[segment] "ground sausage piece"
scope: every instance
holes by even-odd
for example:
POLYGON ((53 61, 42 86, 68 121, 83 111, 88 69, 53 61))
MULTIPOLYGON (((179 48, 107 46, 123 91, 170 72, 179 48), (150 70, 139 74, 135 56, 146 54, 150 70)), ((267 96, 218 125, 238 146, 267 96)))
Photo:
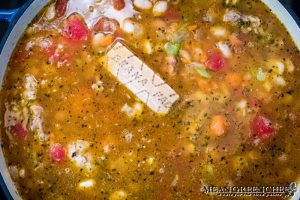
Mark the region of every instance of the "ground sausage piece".
POLYGON ((55 7, 56 17, 60 17, 63 16, 67 8, 67 6, 68 0, 57 0, 56 3, 55 7))
POLYGON ((28 134, 27 130, 23 127, 22 123, 18 123, 12 127, 13 132, 17 138, 22 140, 26 140, 28 134))
POLYGON ((113 0, 113 7, 117 10, 122 10, 125 6, 125 1, 123 0, 113 0))

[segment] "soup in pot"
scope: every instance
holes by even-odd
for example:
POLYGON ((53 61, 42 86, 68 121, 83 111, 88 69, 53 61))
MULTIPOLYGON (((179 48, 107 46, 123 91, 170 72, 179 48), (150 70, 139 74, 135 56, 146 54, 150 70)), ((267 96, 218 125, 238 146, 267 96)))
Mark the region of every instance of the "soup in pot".
MULTIPOLYGON (((242 0, 161 0, 59 0, 50 2, 27 28, 15 49, 6 72, 1 94, 1 143, 9 171, 22 199, 53 199, 57 200, 78 199, 106 199, 110 200, 141 199, 233 199, 207 193, 202 189, 208 186, 285 186, 300 180, 300 74, 299 70, 300 54, 286 29, 261 1, 242 0)), ((246 199, 264 199, 264 197, 242 197, 246 199)), ((268 197, 277 200, 285 197, 268 197)))

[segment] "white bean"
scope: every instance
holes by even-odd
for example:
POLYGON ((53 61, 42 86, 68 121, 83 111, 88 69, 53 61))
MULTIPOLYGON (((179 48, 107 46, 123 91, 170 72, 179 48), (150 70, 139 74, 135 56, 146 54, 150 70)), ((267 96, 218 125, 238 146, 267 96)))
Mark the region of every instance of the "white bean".
POLYGON ((157 1, 153 7, 153 15, 155 16, 159 16, 163 15, 166 11, 168 7, 168 5, 167 1, 158 1, 158 3, 157 1))
POLYGON ((285 86, 286 84, 286 82, 282 76, 277 76, 277 78, 276 76, 274 80, 275 82, 278 86, 285 86))
POLYGON ((56 14, 55 11, 55 7, 54 3, 50 5, 47 10, 45 14, 45 18, 49 21, 53 20, 54 19, 56 14))
POLYGON ((93 34, 92 43, 93 48, 98 48, 100 45, 101 41, 104 37, 105 35, 102 33, 98 33, 94 35, 93 34))
POLYGON ((152 5, 151 1, 147 0, 134 0, 133 4, 138 8, 143 10, 147 10, 151 9, 152 5))
POLYGON ((210 30, 213 35, 217 37, 221 37, 224 38, 228 36, 228 32, 224 27, 220 26, 214 26, 216 27, 212 27, 210 30))
POLYGON ((216 45, 217 47, 222 53, 226 58, 230 58, 232 55, 231 49, 229 47, 227 43, 223 42, 218 42, 216 45))
POLYGON ((79 183, 78 187, 81 189, 93 187, 95 185, 95 181, 93 179, 89 179, 84 181, 83 181, 79 183))
POLYGON ((271 68, 273 68, 276 73, 280 75, 282 75, 283 74, 285 70, 285 66, 284 63, 283 63, 278 59, 271 59, 268 64, 269 68, 273 69, 271 68))
POLYGON ((289 73, 294 72, 295 68, 294 64, 293 63, 290 59, 287 59, 285 63, 286 63, 287 68, 288 72, 291 72, 289 73))
POLYGON ((125 19, 123 22, 122 27, 123 31, 126 31, 124 32, 132 34, 134 33, 134 29, 135 29, 134 23, 133 21, 129 19, 125 19))
POLYGON ((110 195, 109 200, 123 200, 127 199, 127 195, 128 196, 126 192, 127 191, 122 190, 118 190, 114 192, 110 195))
POLYGON ((148 40, 145 40, 143 44, 143 52, 147 54, 152 54, 153 52, 153 47, 152 43, 148 40))
POLYGON ((133 34, 134 37, 138 37, 142 35, 144 31, 143 30, 143 26, 140 24, 131 20, 132 19, 125 19, 123 22, 122 26, 122 30, 127 33, 129 34, 133 34))

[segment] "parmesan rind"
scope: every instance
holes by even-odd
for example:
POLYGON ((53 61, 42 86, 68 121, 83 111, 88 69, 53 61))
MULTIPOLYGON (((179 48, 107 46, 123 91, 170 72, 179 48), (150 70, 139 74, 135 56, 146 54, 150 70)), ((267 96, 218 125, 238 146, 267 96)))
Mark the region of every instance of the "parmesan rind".
POLYGON ((161 114, 167 114, 172 105, 179 99, 179 95, 152 70, 121 43, 117 42, 113 48, 107 53, 107 67, 110 72, 122 83, 137 97, 151 109, 155 112, 161 114))

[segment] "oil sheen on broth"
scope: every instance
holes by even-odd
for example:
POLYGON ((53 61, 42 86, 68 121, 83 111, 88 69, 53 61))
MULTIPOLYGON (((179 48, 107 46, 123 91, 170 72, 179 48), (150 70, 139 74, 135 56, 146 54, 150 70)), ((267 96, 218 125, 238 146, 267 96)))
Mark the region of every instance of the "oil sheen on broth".
POLYGON ((200 189, 205 185, 227 186, 286 185, 300 179, 300 150, 298 142, 300 138, 300 74, 299 70, 300 54, 285 28, 261 1, 181 0, 174 1, 140 0, 102 0, 96 1, 58 0, 49 4, 28 27, 16 48, 7 69, 1 95, 1 141, 9 171, 23 199, 187 199, 221 199, 221 197, 204 194, 200 189), (118 40, 163 79, 180 97, 165 115, 158 114, 143 103, 107 70, 107 52, 118 40))

